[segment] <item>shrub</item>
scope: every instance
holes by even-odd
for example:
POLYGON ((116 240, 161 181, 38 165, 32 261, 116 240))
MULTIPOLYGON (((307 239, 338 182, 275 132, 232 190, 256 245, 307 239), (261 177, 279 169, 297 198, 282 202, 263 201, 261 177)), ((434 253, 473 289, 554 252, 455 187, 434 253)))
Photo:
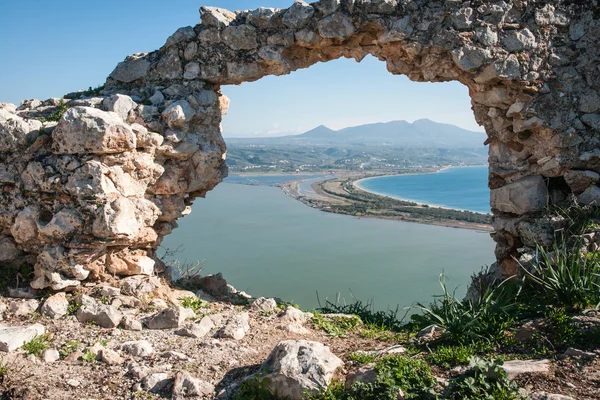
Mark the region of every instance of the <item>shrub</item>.
POLYGON ((349 332, 355 330, 362 322, 359 317, 354 315, 344 316, 325 316, 321 314, 315 314, 312 319, 312 323, 315 327, 323 330, 332 336, 344 336, 349 332))
POLYGON ((373 362, 376 360, 377 356, 376 354, 364 352, 354 352, 348 356, 348 359, 354 362, 359 365, 368 364, 373 362))
POLYGON ((524 275, 524 289, 530 299, 536 299, 543 304, 556 306, 570 310, 580 310, 592 306, 600 306, 600 263, 596 257, 589 257, 582 255, 584 252, 580 243, 570 249, 564 240, 561 245, 555 243, 552 248, 552 253, 539 246, 536 250, 536 261, 527 266, 521 265, 524 275))
POLYGON ((181 300, 181 304, 183 307, 191 309, 196 313, 202 308, 204 308, 208 307, 208 304, 201 299, 196 297, 196 298, 189 296, 185 297, 181 300))
POLYGON ((320 306, 317 310, 323 313, 336 313, 356 315, 366 324, 375 326, 379 328, 395 331, 399 331, 402 326, 402 320, 398 319, 399 308, 398 307, 394 310, 380 311, 375 311, 373 301, 363 302, 352 295, 354 301, 349 304, 340 304, 339 297, 335 304, 327 300, 325 301, 325 306, 320 306))
POLYGON ((490 286, 482 288, 478 298, 474 299, 470 298, 459 300, 454 293, 449 293, 442 273, 440 278, 443 294, 428 307, 418 304, 417 306, 424 314, 411 316, 416 325, 422 327, 435 324, 447 329, 442 338, 452 343, 465 345, 486 342, 493 342, 498 343, 504 340, 506 330, 514 324, 514 313, 518 306, 514 299, 516 290, 507 280, 494 287, 490 286))
POLYGON ((434 351, 428 356, 428 360, 433 364, 449 369, 458 365, 464 365, 469 363, 469 359, 476 355, 475 347, 471 345, 469 346, 462 346, 441 346, 434 351))
POLYGON ((47 118, 48 121, 53 121, 58 122, 62 116, 69 108, 65 102, 61 99, 58 106, 57 107, 56 111, 50 114, 47 118))
POLYGON ((28 354, 32 354, 39 357, 43 351, 49 348, 50 340, 48 335, 40 335, 34 337, 31 341, 24 343, 22 347, 28 354))
POLYGON ((470 363, 470 368, 467 372, 453 380, 447 394, 447 398, 453 400, 461 400, 465 399, 476 400, 512 400, 521 399, 518 386, 509 380, 505 371, 501 369, 502 362, 497 360, 492 361, 488 361, 477 358, 471 358, 470 363))

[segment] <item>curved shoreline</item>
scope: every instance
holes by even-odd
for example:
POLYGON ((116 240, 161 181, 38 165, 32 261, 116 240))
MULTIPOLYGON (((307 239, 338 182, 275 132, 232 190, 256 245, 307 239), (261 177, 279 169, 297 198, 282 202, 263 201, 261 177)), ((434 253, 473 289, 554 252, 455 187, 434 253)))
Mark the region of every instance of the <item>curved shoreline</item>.
POLYGON ((352 182, 354 187, 365 192, 401 201, 412 202, 420 206, 425 206, 441 208, 450 210, 463 211, 485 214, 491 214, 491 211, 487 213, 484 213, 480 211, 458 208, 452 207, 450 206, 423 202, 419 200, 401 197, 388 194, 365 188, 365 187, 360 184, 365 181, 390 177, 402 177, 407 176, 428 175, 440 173, 444 171, 456 168, 482 167, 485 165, 471 165, 467 166, 445 166, 436 171, 430 172, 405 174, 389 175, 385 175, 362 178, 352 182))

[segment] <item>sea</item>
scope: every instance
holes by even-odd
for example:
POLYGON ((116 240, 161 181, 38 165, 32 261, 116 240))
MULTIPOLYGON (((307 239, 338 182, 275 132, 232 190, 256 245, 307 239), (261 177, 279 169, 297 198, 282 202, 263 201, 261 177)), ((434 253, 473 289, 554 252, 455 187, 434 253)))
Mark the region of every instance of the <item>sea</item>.
POLYGON ((366 191, 395 198, 454 209, 473 211, 481 213, 490 213, 490 193, 488 187, 488 166, 464 166, 444 169, 438 172, 425 174, 417 174, 377 177, 364 179, 357 182, 357 186, 366 191))
MULTIPOLYGON (((324 212, 307 206, 289 197, 279 187, 235 184, 222 182, 203 199, 199 198, 193 204, 191 214, 178 221, 179 225, 163 242, 161 251, 175 252, 166 261, 193 265, 199 261, 202 275, 221 272, 230 284, 254 296, 274 297, 298 304, 306 309, 316 308, 328 301, 342 303, 357 300, 372 302, 375 310, 400 309, 401 313, 418 303, 428 303, 441 292, 440 275, 444 275, 448 287, 461 297, 465 292, 472 274, 494 261, 494 243, 488 233, 477 231, 389 220, 361 218, 324 212)), ((263 178, 254 176, 253 180, 259 181, 263 178)), ((460 209, 472 206, 460 205, 460 209)))

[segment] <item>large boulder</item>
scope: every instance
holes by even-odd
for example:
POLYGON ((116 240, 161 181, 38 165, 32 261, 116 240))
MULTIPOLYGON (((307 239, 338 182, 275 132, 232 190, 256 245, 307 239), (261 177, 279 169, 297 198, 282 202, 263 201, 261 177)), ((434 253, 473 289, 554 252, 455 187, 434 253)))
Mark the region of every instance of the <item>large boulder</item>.
POLYGON ((124 123, 118 113, 108 112, 89 107, 72 107, 65 112, 52 134, 53 139, 52 150, 55 154, 74 154, 83 153, 104 154, 119 153, 134 150, 136 146, 136 136, 130 127, 124 123))
POLYGON ((308 393, 315 394, 320 393, 328 387, 336 370, 343 365, 343 361, 333 354, 327 346, 317 342, 301 340, 290 340, 280 342, 274 349, 264 363, 261 369, 263 373, 262 380, 271 393, 276 393, 279 397, 291 400, 302 400, 308 393))

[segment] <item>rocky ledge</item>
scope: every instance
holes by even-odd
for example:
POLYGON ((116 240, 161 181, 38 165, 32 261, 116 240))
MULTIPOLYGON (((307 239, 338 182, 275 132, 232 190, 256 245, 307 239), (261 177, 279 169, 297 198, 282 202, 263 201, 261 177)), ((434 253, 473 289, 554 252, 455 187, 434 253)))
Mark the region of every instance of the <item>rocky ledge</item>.
MULTIPOLYGON (((204 277, 201 289, 195 292, 170 288, 154 277, 135 276, 122 280, 119 286, 82 287, 74 294, 58 293, 43 299, 1 298, 0 351, 6 352, 2 359, 0 388, 8 398, 39 399, 63 399, 67 398, 108 399, 137 398, 216 399, 274 398, 269 393, 276 393, 280 398, 299 400, 309 395, 318 396, 330 385, 351 385, 357 382, 374 382, 379 370, 372 364, 363 364, 362 356, 372 361, 392 357, 414 360, 428 359, 427 353, 414 350, 413 341, 429 341, 441 332, 436 326, 425 329, 409 341, 397 334, 383 330, 377 332, 363 324, 357 316, 308 313, 270 298, 254 299, 229 287, 220 275, 204 277), (265 397, 247 397, 257 381, 265 397), (339 331, 334 329, 340 322, 345 328, 339 331)), ((522 392, 532 399, 571 399, 567 396, 549 395, 549 391, 557 391, 578 393, 574 388, 592 382, 600 370, 599 353, 568 349, 562 360, 508 361, 502 367, 510 377, 528 388, 522 392), (580 372, 567 377, 564 373, 577 364, 580 372)), ((443 391, 453 377, 469 372, 467 367, 448 368, 432 367, 436 377, 435 390, 443 391)), ((600 318, 586 317, 586 322, 600 325, 600 318)), ((399 392, 398 399, 411 398, 409 393, 399 392)))

